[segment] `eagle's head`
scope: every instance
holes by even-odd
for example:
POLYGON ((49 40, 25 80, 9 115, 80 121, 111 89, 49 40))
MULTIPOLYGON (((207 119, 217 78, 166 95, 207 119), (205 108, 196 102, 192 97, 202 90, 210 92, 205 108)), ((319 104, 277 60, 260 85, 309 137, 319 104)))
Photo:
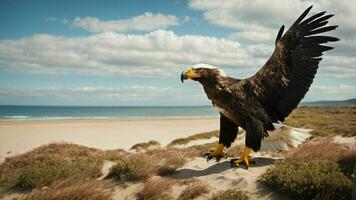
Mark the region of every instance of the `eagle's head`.
POLYGON ((197 64, 190 67, 183 71, 181 75, 181 80, 182 82, 187 79, 190 79, 196 81, 200 81, 210 79, 214 79, 219 76, 224 76, 224 74, 220 68, 205 64, 197 64))

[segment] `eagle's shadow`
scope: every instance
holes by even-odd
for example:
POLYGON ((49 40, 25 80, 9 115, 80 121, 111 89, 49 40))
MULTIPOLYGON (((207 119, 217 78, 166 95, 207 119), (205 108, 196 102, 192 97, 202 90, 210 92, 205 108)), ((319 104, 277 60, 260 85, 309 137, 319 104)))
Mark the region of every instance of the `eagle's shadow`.
MULTIPOLYGON (((228 159, 228 160, 221 162, 215 164, 210 166, 207 168, 201 170, 191 169, 180 169, 176 171, 173 175, 169 176, 170 178, 177 179, 189 179, 189 178, 205 176, 213 174, 218 174, 227 170, 239 168, 246 169, 244 165, 241 165, 237 167, 232 167, 230 161, 232 159, 228 159)), ((254 159, 256 163, 254 164, 250 164, 249 169, 257 167, 260 167, 268 165, 272 165, 275 161, 280 159, 273 158, 257 157, 254 158, 254 159)))

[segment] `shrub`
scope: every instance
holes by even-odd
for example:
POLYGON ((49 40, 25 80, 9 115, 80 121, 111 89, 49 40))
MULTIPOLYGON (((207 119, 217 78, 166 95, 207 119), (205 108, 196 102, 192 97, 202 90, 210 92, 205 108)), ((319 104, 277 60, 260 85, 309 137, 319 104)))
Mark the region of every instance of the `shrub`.
POLYGON ((103 163, 103 152, 98 150, 78 145, 62 143, 61 144, 53 143, 54 144, 45 145, 37 148, 27 153, 8 158, 0 165, 0 186, 4 189, 16 186, 18 186, 23 189, 31 189, 49 185, 55 181, 65 179, 74 176, 80 176, 83 178, 95 178, 100 176, 103 163))
POLYGON ((150 173, 150 170, 148 170, 148 161, 146 157, 142 154, 137 154, 139 155, 132 155, 128 156, 125 160, 119 160, 116 164, 112 166, 108 175, 107 178, 113 178, 121 183, 124 183, 128 181, 138 181, 143 180, 149 177, 150 173))
POLYGON ((20 186, 22 188, 29 189, 38 188, 49 185, 57 180, 62 180, 71 177, 96 178, 101 175, 101 165, 96 164, 92 164, 90 158, 85 160, 80 160, 75 162, 71 162, 63 160, 52 160, 34 164, 24 167, 19 173, 17 182, 17 186, 20 186))
POLYGON ((172 199, 170 195, 170 190, 173 183, 172 181, 164 178, 158 177, 154 177, 149 179, 148 179, 141 190, 136 194, 137 199, 140 200, 157 200, 157 199, 161 200, 165 200, 172 199))
POLYGON ((234 189, 230 189, 228 190, 219 192, 213 195, 210 199, 211 200, 222 200, 220 199, 229 200, 248 200, 250 199, 246 192, 245 192, 238 190, 234 189))
POLYGON ((213 143, 209 143, 201 145, 195 145, 187 148, 188 152, 189 150, 193 156, 204 156, 205 154, 210 152, 210 151, 215 149, 217 145, 217 143, 215 142, 213 143))
POLYGON ((187 138, 179 138, 174 140, 166 146, 170 147, 172 146, 186 144, 190 142, 191 141, 203 139, 210 139, 212 137, 219 137, 219 131, 217 130, 213 131, 200 133, 186 137, 187 138))
POLYGON ((208 184, 198 181, 191 184, 188 184, 187 186, 182 192, 178 198, 178 200, 191 200, 196 198, 200 196, 209 192, 208 189, 208 184))
POLYGON ((134 150, 135 150, 138 151, 136 150, 146 149, 153 146, 158 146, 161 144, 158 141, 154 140, 150 140, 149 142, 139 143, 134 145, 129 149, 134 150))
POLYGON ((41 190, 36 190, 30 193, 20 200, 64 200, 62 199, 69 200, 77 200, 81 199, 90 200, 111 200, 111 197, 114 191, 114 186, 107 182, 96 180, 80 180, 71 179, 67 180, 55 182, 52 186, 41 190))
POLYGON ((157 170, 157 171, 153 173, 160 175, 161 176, 165 176, 170 175, 176 172, 177 168, 182 167, 185 162, 186 162, 186 158, 190 158, 189 152, 183 150, 171 148, 162 150, 155 151, 155 152, 151 157, 151 166, 156 166, 153 168, 157 170), (156 159, 158 158, 159 160, 156 159))
POLYGON ((121 149, 117 149, 113 150, 106 150, 104 154, 105 154, 105 159, 111 161, 116 161, 120 159, 124 159, 128 154, 125 150, 121 149))
POLYGON ((334 162, 318 161, 310 162, 298 161, 293 161, 278 161, 273 169, 269 169, 260 177, 260 181, 270 187, 277 189, 294 197, 305 199, 311 199, 320 196, 333 196, 334 199, 349 199, 351 196, 351 182, 340 170, 339 166, 334 162))
POLYGON ((352 170, 356 164, 356 148, 345 144, 335 143, 332 139, 328 139, 323 139, 309 142, 301 145, 290 155, 288 157, 289 160, 298 161, 332 161, 338 163, 343 173, 351 179, 352 170))

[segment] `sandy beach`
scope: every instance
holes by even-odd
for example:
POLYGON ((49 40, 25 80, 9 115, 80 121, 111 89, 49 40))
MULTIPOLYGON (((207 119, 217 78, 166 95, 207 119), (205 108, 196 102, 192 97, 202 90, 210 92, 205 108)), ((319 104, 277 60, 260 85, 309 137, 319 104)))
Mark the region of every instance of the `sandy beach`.
POLYGON ((0 121, 0 162, 6 157, 23 153, 41 145, 53 142, 66 142, 84 145, 90 147, 100 148, 105 150, 122 148, 127 150, 133 145, 140 142, 146 142, 150 140, 158 140, 163 146, 174 139, 187 136, 201 132, 215 130, 219 128, 219 118, 185 118, 183 119, 151 119, 129 120, 59 120, 19 121, 0 121))

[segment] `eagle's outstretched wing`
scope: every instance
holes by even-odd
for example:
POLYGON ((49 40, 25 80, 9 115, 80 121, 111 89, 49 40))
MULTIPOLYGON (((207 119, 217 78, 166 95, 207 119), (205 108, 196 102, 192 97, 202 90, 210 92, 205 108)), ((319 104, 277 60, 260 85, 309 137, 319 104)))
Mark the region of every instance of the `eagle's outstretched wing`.
POLYGON ((247 79, 252 85, 255 95, 273 121, 282 121, 287 117, 303 98, 308 90, 312 82, 317 71, 318 65, 322 58, 321 57, 324 51, 334 49, 332 47, 321 45, 322 43, 333 42, 339 40, 334 37, 319 35, 322 33, 333 30, 338 26, 325 26, 328 22, 327 20, 334 15, 325 15, 325 12, 318 13, 304 20, 305 17, 313 6, 311 6, 306 10, 302 14, 287 31, 283 34, 284 25, 282 26, 277 36, 276 41, 275 49, 272 55, 265 65, 253 76, 247 79))

